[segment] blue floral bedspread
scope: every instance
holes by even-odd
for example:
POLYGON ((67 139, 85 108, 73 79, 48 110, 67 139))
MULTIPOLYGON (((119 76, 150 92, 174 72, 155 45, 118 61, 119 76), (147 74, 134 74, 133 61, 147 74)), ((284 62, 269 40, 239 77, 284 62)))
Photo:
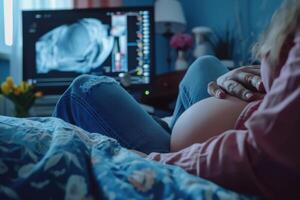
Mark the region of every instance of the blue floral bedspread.
POLYGON ((134 154, 123 148, 114 140, 97 133, 88 133, 81 129, 55 118, 41 118, 19 119, 0 116, 0 199, 107 199, 220 199, 252 199, 225 189, 209 181, 190 175, 180 168, 146 160, 134 154))

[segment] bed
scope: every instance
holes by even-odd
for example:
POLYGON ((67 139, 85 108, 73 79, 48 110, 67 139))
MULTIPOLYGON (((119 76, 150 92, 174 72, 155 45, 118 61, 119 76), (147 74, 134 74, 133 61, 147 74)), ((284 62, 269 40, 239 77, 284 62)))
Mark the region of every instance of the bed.
POLYGON ((209 181, 190 175, 178 167, 158 163, 154 161, 149 161, 142 158, 121 147, 116 140, 109 138, 98 133, 88 133, 81 129, 56 118, 49 117, 45 118, 34 118, 22 119, 0 116, 0 199, 171 199, 212 199, 249 200, 258 198, 239 194, 221 187, 209 181))

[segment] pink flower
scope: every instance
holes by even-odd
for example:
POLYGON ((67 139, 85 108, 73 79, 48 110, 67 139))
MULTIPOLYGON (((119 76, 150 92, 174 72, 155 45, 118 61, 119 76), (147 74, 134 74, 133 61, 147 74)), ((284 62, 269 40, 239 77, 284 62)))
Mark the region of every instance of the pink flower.
POLYGON ((187 50, 187 49, 192 47, 193 45, 193 40, 192 36, 188 35, 190 34, 182 33, 178 33, 173 36, 172 37, 170 43, 171 47, 177 50, 187 50))

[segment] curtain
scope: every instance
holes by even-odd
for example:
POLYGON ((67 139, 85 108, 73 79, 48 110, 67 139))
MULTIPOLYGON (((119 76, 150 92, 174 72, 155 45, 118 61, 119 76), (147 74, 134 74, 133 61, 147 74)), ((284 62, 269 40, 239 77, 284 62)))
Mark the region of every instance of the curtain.
POLYGON ((45 9, 63 9, 82 8, 89 8, 108 7, 112 7, 121 6, 122 4, 122 0, 22 0, 20 2, 22 10, 26 10, 45 9))
POLYGON ((112 7, 121 6, 122 4, 122 0, 74 0, 74 7, 77 8, 89 8, 106 7, 112 7))
POLYGON ((74 0, 23 0, 19 2, 20 4, 20 8, 23 10, 32 10, 51 9, 72 9, 74 6, 74 0))

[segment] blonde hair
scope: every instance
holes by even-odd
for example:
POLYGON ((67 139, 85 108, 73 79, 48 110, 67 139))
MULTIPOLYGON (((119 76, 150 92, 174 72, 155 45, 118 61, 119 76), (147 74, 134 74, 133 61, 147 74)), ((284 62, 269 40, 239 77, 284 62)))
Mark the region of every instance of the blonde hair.
POLYGON ((269 26, 265 32, 261 35, 258 41, 254 46, 252 50, 253 55, 256 59, 260 59, 268 54, 268 60, 271 64, 276 65, 279 63, 280 54, 283 46, 288 37, 293 36, 300 21, 300 0, 285 0, 281 6, 274 14, 272 18, 269 26))

